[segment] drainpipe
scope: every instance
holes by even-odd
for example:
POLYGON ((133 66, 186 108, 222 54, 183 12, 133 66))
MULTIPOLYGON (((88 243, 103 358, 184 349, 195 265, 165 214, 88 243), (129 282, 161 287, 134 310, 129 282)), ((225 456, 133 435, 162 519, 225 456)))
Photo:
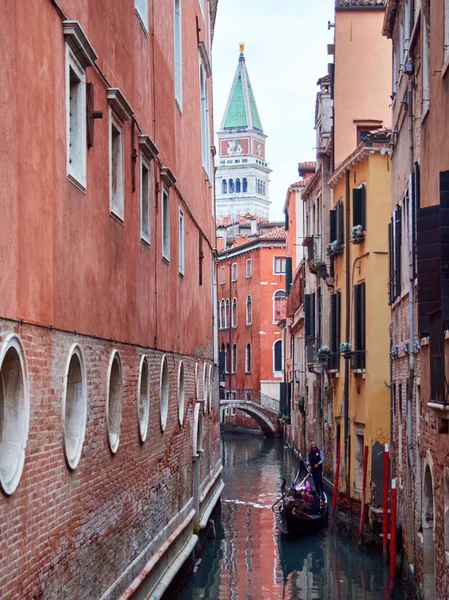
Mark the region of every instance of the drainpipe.
MULTIPOLYGON (((346 173, 346 207, 345 230, 346 249, 345 254, 346 278, 345 277, 346 308, 345 339, 349 342, 350 334, 350 248, 349 241, 350 229, 349 225, 350 215, 350 174, 348 170, 346 173)), ((345 358, 344 404, 344 423, 345 435, 344 440, 346 492, 347 497, 349 497, 350 489, 350 442, 349 419, 349 395, 350 367, 349 360, 345 358)))
MULTIPOLYGON (((414 316, 415 308, 413 282, 414 284, 414 262, 413 258, 415 249, 412 245, 413 237, 411 228, 409 228, 409 271, 410 275, 409 280, 409 374, 409 380, 407 404, 407 444, 408 464, 414 475, 416 475, 415 465, 413 452, 412 417, 413 394, 415 374, 414 316)), ((413 167, 413 150, 414 146, 413 139, 413 131, 414 127, 413 120, 413 103, 412 84, 409 80, 408 89, 408 103, 409 123, 411 162, 411 167, 413 167)), ((409 219, 413 213, 413 204, 415 201, 416 191, 415 186, 408 186, 412 188, 412 193, 409 193, 409 219)))

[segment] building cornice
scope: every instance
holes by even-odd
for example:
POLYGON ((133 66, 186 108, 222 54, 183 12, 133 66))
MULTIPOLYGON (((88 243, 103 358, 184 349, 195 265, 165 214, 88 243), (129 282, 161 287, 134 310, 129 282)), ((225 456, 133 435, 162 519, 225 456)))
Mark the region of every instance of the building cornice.
POLYGON ((286 248, 286 240, 272 239, 273 240, 267 239, 262 240, 258 239, 221 252, 220 252, 217 258, 217 262, 221 262, 227 259, 256 250, 263 248, 270 248, 274 247, 281 248, 286 248))
POLYGON ((344 174, 352 169, 368 157, 377 153, 385 155, 391 156, 391 147, 384 144, 385 143, 369 146, 362 142, 351 155, 348 156, 337 168, 333 173, 328 182, 330 187, 333 188, 336 184, 344 175, 344 174))
POLYGON ((303 191, 302 195, 302 199, 303 201, 307 200, 310 196, 312 192, 316 187, 316 186, 321 180, 321 175, 322 173, 321 164, 319 168, 315 173, 308 181, 308 183, 303 191))

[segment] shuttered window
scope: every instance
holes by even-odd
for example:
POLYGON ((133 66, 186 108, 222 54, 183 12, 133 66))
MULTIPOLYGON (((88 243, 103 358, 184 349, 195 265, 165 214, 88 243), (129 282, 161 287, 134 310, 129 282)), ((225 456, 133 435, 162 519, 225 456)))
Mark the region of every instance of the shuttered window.
POLYGON ((339 350, 341 326, 341 292, 336 293, 331 295, 331 348, 330 346, 331 353, 329 361, 329 369, 339 369, 339 356, 340 358, 339 350))
POLYGON ((366 348, 366 312, 365 289, 365 281, 359 284, 354 286, 354 348, 353 367, 356 369, 364 369, 366 366, 365 354, 366 348))
POLYGON ((357 189, 353 189, 353 227, 361 225, 363 230, 366 231, 366 190, 365 186, 361 186, 363 187, 357 189))
POLYGON ((344 245, 344 212, 343 214, 344 208, 343 201, 341 200, 337 202, 336 209, 336 239, 339 244, 344 245))
POLYGON ((390 306, 395 300, 394 293, 394 257, 393 234, 393 221, 392 219, 388 226, 388 243, 389 265, 389 280, 388 284, 389 302, 390 306))
POLYGON ((330 210, 330 234, 329 243, 331 243, 337 239, 336 226, 336 210, 334 209, 335 210, 330 210))
POLYGON ((311 308, 311 295, 309 294, 305 294, 304 297, 304 303, 305 325, 305 335, 306 337, 310 337, 311 333, 311 322, 310 318, 311 308))
POLYGON ((398 206, 394 214, 394 244, 395 266, 395 299, 401 295, 401 255, 402 233, 402 210, 400 206, 398 206))

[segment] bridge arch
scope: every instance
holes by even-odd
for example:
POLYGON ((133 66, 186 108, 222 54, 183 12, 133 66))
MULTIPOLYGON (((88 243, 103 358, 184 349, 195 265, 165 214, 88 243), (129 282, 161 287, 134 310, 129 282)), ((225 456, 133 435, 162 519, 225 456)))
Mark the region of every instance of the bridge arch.
POLYGON ((267 437, 273 437, 277 435, 277 414, 273 413, 271 416, 271 411, 267 410, 252 402, 246 401, 240 401, 232 399, 222 399, 220 402, 220 408, 241 410, 253 418, 257 423, 267 437), (263 413, 266 413, 270 413, 270 417, 263 413))

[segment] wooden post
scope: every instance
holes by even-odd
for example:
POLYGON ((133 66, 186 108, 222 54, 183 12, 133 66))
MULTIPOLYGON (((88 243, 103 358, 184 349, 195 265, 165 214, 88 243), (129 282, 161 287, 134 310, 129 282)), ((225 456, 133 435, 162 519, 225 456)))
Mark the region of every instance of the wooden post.
POLYGON ((366 487, 367 474, 368 452, 369 448, 366 445, 364 448, 363 475, 361 506, 360 528, 359 532, 360 536, 360 541, 363 542, 363 532, 365 521, 365 517, 366 487))
POLYGON ((397 498, 396 493, 396 479, 392 479, 391 486, 391 517, 390 540, 390 582, 392 586, 395 578, 396 556, 396 502, 397 498))
POLYGON ((383 552, 385 560, 387 558, 388 546, 388 491, 389 469, 389 444, 385 444, 384 459, 384 478, 383 501, 383 552))
POLYGON ((332 502, 332 513, 334 513, 336 508, 337 503, 338 489, 339 476, 340 466, 340 439, 337 446, 336 469, 334 483, 334 492, 332 502))

